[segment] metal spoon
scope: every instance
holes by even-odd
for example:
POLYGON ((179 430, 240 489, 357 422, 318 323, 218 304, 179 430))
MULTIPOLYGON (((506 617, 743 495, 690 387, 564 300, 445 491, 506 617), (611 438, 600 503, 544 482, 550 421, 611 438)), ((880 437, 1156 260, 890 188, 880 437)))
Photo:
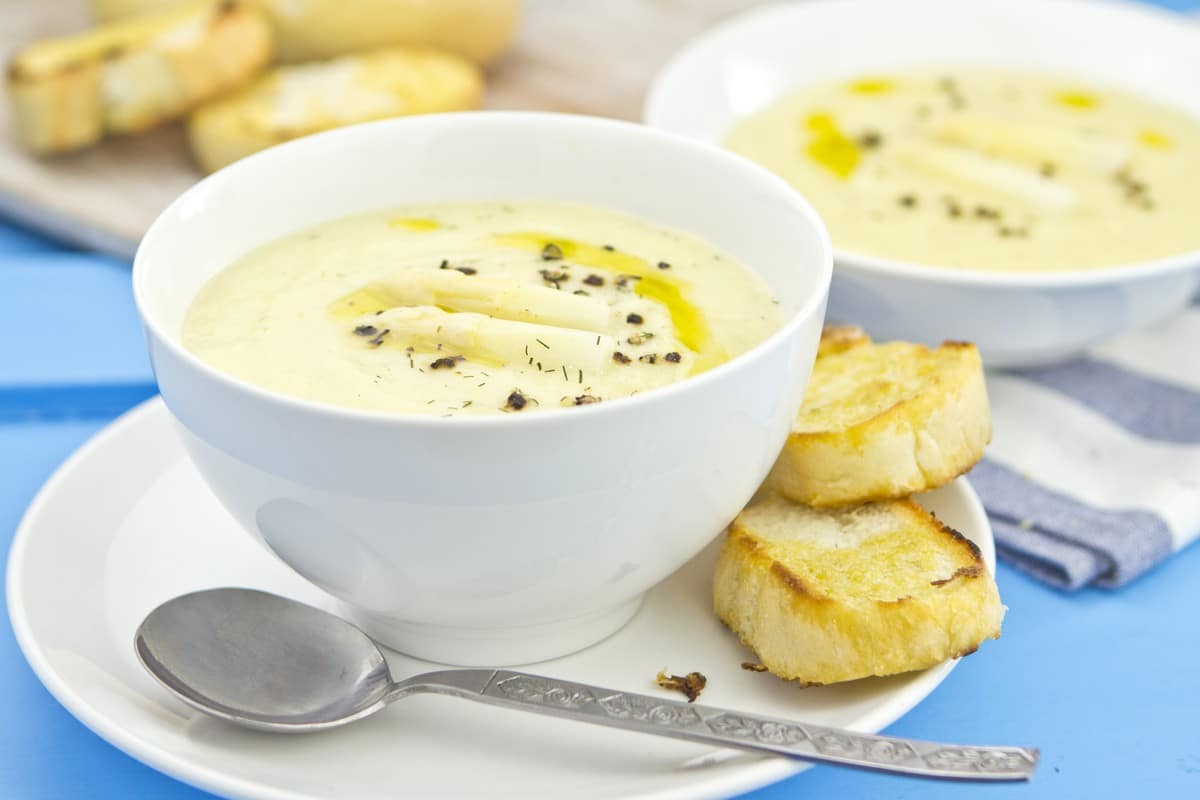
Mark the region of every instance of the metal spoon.
POLYGON ((816 761, 922 776, 988 781, 1029 779, 1038 760, 1038 750, 1018 747, 970 747, 864 734, 619 691, 508 670, 492 669, 459 669, 431 672, 394 682, 377 644, 355 627, 332 614, 281 597, 250 589, 224 588, 183 595, 158 607, 143 622, 134 638, 138 658, 155 679, 189 705, 205 713, 249 728, 282 732, 310 732, 336 727, 373 714, 389 703, 415 693, 445 694, 515 709, 720 746, 772 753, 816 761))

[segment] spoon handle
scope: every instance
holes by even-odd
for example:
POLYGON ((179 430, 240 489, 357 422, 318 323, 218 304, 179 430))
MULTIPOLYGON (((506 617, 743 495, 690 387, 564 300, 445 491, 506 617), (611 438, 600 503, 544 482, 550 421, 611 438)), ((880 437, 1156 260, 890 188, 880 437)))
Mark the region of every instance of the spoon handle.
POLYGON ((982 781, 1026 780, 1031 777, 1039 757, 1037 748, 966 746, 868 734, 670 700, 508 670, 465 669, 428 673, 398 683, 393 697, 422 692, 449 694, 496 705, 618 728, 722 746, 785 755, 807 760, 917 776, 982 781))

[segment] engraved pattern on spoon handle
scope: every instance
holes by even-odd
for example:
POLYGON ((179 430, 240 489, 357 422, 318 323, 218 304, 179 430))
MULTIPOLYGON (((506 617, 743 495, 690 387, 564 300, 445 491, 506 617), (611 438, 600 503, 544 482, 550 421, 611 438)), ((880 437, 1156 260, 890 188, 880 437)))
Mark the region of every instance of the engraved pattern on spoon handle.
POLYGON ((1037 749, 1018 747, 965 746, 859 733, 788 720, 760 716, 506 670, 491 671, 490 680, 480 681, 480 670, 450 671, 422 676, 420 691, 443 691, 493 704, 625 729, 706 743, 780 754, 808 760, 928 777, 989 781, 1029 779, 1038 761, 1037 749), (453 677, 458 672, 471 675, 470 689, 453 677))

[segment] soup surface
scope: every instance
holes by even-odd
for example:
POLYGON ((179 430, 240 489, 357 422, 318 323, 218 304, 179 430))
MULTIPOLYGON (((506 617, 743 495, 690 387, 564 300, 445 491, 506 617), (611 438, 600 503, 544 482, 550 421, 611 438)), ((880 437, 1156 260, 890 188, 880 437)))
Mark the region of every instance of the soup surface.
POLYGON ((543 203, 448 203, 389 210, 336 220, 262 246, 217 274, 201 289, 187 313, 182 332, 183 345, 215 367, 260 386, 304 399, 367 410, 443 416, 522 413, 551 407, 585 405, 650 390, 708 369, 764 340, 782 324, 782 314, 763 281, 745 267, 697 237, 600 209, 543 203))
POLYGON ((931 265, 1005 271, 1077 270, 1144 261, 1200 248, 1200 124, 1184 114, 1129 93, 1092 87, 1064 77, 984 69, 946 69, 864 76, 804 88, 736 124, 724 144, 781 175, 809 197, 826 223, 836 247, 856 252, 931 265))

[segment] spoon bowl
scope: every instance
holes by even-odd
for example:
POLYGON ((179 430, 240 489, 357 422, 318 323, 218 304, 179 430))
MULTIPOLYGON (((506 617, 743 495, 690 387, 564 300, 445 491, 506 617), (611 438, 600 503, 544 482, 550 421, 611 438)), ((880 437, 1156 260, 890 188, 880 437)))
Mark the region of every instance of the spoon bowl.
POLYGON ((416 693, 446 694, 500 706, 645 733, 810 760, 920 776, 985 781, 1029 779, 1039 758, 1037 749, 1010 747, 969 747, 859 733, 669 700, 508 670, 490 669, 454 669, 426 673, 395 682, 379 647, 361 631, 333 614, 274 595, 250 589, 226 588, 195 592, 172 599, 151 612, 134 635, 137 655, 151 675, 183 701, 202 712, 233 723, 260 730, 299 733, 337 727, 375 713, 394 700, 416 693))
POLYGON ((135 648, 142 665, 162 684, 194 708, 232 722, 260 729, 297 732, 339 726, 382 709, 392 682, 384 656, 374 642, 355 627, 330 614, 278 596, 248 589, 197 592, 174 598, 153 611, 136 631, 135 648))

